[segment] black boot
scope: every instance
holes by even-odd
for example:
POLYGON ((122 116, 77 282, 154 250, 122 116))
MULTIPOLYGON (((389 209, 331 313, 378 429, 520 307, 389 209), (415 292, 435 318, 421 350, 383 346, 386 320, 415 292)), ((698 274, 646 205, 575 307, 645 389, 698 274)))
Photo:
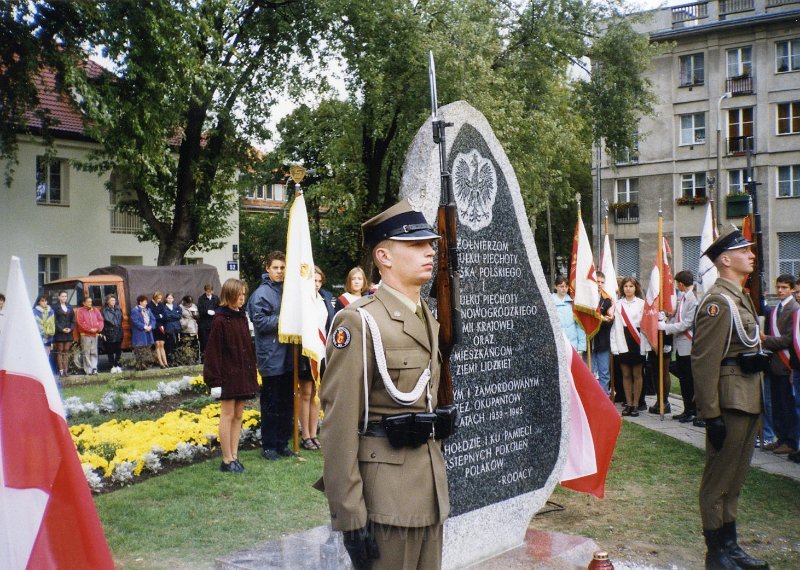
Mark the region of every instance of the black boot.
POLYGON ((724 547, 723 536, 723 528, 713 530, 705 529, 703 531, 707 547, 707 551, 705 559, 705 566, 706 570, 742 570, 742 567, 737 564, 724 547))
POLYGON ((738 544, 737 537, 736 524, 735 520, 730 522, 725 523, 721 529, 723 545, 729 555, 741 568, 750 569, 765 569, 769 568, 769 564, 764 560, 756 559, 748 555, 738 544))

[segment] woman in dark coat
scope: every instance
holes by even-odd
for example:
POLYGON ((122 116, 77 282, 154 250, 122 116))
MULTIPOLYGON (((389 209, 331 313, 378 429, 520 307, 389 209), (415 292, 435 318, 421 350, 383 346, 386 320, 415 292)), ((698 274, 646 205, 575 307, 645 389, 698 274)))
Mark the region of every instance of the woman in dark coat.
POLYGON ((238 447, 242 422, 242 416, 246 401, 253 398, 258 391, 256 357, 246 314, 243 308, 246 297, 246 284, 238 279, 229 279, 223 284, 220 296, 220 304, 213 318, 204 358, 204 381, 211 389, 212 396, 221 398, 221 411, 219 429, 219 437, 223 458, 220 470, 224 472, 240 473, 245 470, 238 458, 238 447))
POLYGON ((182 315, 180 307, 175 301, 173 293, 167 293, 165 297, 165 302, 162 306, 162 320, 165 331, 166 339, 165 350, 168 361, 172 363, 174 358, 174 354, 177 348, 177 340, 181 330, 180 320, 182 315))
POLYGON ((148 307, 156 320, 152 330, 155 347, 154 351, 159 365, 162 369, 168 367, 168 362, 165 350, 166 334, 166 330, 164 324, 164 311, 163 294, 159 291, 153 292, 152 300, 148 303, 148 307))
POLYGON ((104 306, 101 310, 104 322, 103 334, 105 345, 105 350, 113 373, 122 371, 119 365, 121 354, 121 347, 123 336, 122 324, 123 318, 121 310, 117 304, 117 298, 112 294, 106 295, 104 306))
POLYGON ((75 318, 74 310, 68 302, 68 293, 62 289, 58 294, 58 302, 53 307, 55 315, 55 333, 53 337, 53 348, 56 353, 56 362, 59 375, 63 376, 68 373, 69 365, 69 354, 74 340, 75 318))
POLYGON ((136 362, 135 366, 137 370, 142 370, 146 368, 149 361, 150 347, 154 344, 154 339, 152 331, 156 325, 156 319, 152 312, 148 306, 148 300, 146 295, 139 295, 137 298, 137 305, 131 312, 130 316, 131 322, 132 344, 136 362))

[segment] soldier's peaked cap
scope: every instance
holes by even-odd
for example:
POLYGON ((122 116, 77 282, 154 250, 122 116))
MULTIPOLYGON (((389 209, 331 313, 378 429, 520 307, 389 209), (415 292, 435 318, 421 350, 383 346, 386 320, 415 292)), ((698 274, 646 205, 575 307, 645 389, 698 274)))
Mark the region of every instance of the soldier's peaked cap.
POLYGON ((390 208, 370 219, 362 224, 363 244, 367 249, 372 250, 377 244, 386 239, 400 241, 436 240, 440 238, 427 221, 421 211, 416 210, 408 199, 404 199, 390 208))
POLYGON ((746 239, 742 234, 735 226, 731 225, 709 246, 703 254, 713 262, 725 251, 733 250, 751 246, 753 243, 746 239))

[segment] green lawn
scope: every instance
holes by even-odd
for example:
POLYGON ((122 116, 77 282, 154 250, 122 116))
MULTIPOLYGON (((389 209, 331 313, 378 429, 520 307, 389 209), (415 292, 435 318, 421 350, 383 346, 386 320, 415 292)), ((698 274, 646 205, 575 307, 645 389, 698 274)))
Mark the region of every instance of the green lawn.
MULTIPOLYGON (((629 422, 624 422, 607 481, 605 498, 601 500, 558 487, 550 499, 565 506, 565 510, 535 517, 533 527, 592 537, 602 548, 608 548, 620 559, 631 544, 639 544, 656 558, 644 561, 662 569, 676 563, 679 568, 702 567, 702 557, 705 551, 697 497, 704 458, 703 450, 629 422)), ((740 541, 747 550, 771 563, 773 568, 800 569, 800 482, 751 468, 740 499, 738 522, 740 541)))
POLYGON ((306 461, 288 460, 269 462, 261 458, 259 450, 248 450, 239 455, 246 469, 244 474, 227 474, 219 471, 220 458, 216 458, 171 472, 114 492, 98 496, 95 501, 115 560, 119 568, 210 568, 217 557, 284 534, 325 524, 329 519, 327 504, 323 494, 310 487, 322 474, 322 457, 320 452, 303 452, 302 457, 306 461))

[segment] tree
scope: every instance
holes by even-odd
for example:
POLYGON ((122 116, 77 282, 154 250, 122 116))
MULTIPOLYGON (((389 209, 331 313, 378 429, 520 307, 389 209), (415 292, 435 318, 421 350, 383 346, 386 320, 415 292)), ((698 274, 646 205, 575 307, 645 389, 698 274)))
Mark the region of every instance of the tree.
MULTIPOLYGON (((126 2, 78 0, 71 5, 81 23, 82 58, 97 50, 116 64, 114 72, 90 78, 79 60, 66 61, 63 72, 63 91, 74 94, 85 119, 86 132, 101 145, 82 167, 92 171, 112 171, 114 183, 128 189, 132 198, 117 207, 140 215, 145 223, 141 238, 159 243, 158 265, 178 264, 189 249, 204 251, 217 248, 233 227, 229 220, 240 194, 239 176, 253 168, 259 159, 252 142, 268 140, 267 122, 274 99, 270 91, 281 85, 299 62, 310 57, 319 20, 312 0, 153 0, 131 4, 126 2)), ((30 28, 42 22, 53 26, 56 20, 47 2, 37 2, 30 28)))
MULTIPOLYGON (((351 243, 358 244, 358 224, 395 201, 408 143, 429 114, 427 52, 431 48, 436 56, 440 103, 465 99, 485 114, 514 166, 530 218, 534 223, 549 199, 555 216, 570 218, 568 227, 574 227, 574 193, 579 190, 585 198, 584 217, 591 213, 591 147, 599 135, 611 149, 628 147, 640 115, 652 109, 652 99, 642 75, 651 54, 646 37, 635 33, 618 15, 619 7, 582 0, 544 0, 525 4, 482 0, 410 2, 394 0, 378 4, 361 0, 332 0, 324 5, 331 23, 327 46, 345 61, 347 94, 345 102, 324 98, 316 109, 300 109, 280 126, 282 141, 276 152, 284 159, 303 160, 321 173, 306 195, 317 195, 323 208, 332 206, 337 215, 328 219, 329 227, 347 227, 354 235, 351 243), (590 75, 586 60, 589 55, 603 60, 603 77, 590 75), (612 73, 623 87, 615 97, 605 96, 613 87, 612 73), (583 67, 587 73, 577 78, 574 71, 583 67), (631 44, 637 46, 636 54, 628 54, 631 44)), ((356 249, 349 262, 367 261, 356 249)), ((569 255, 571 228, 563 242, 569 255)))

